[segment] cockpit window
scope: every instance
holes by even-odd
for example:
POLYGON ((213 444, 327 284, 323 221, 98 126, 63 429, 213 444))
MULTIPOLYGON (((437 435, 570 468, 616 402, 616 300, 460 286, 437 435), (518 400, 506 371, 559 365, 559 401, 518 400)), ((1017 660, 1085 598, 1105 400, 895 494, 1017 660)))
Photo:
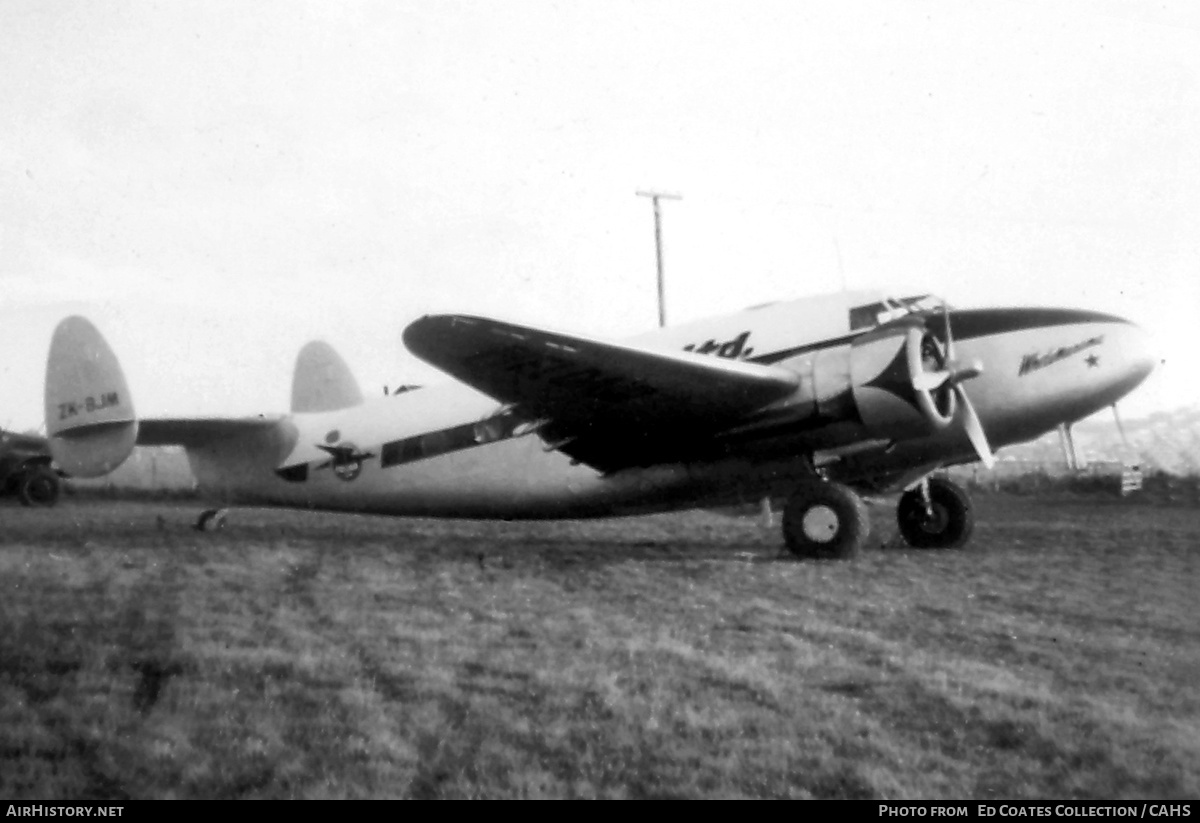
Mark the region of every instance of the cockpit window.
POLYGON ((883 310, 883 304, 879 302, 851 308, 849 312, 849 329, 853 331, 873 327, 879 324, 879 318, 883 310))
POLYGON ((935 296, 927 294, 897 299, 888 298, 882 301, 853 307, 849 310, 849 329, 853 331, 870 328, 895 320, 908 314, 941 310, 945 303, 935 296))
POLYGON ((915 297, 904 298, 900 302, 911 312, 941 311, 944 308, 948 308, 944 301, 936 296, 927 294, 915 297))

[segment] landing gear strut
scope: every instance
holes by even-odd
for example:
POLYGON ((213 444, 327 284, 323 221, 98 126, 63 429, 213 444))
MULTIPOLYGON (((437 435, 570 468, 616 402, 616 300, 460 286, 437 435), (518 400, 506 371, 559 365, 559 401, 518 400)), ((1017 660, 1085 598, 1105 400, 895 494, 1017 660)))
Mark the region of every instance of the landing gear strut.
POLYGON ((958 548, 965 545, 973 530, 974 519, 969 496, 961 486, 945 478, 929 478, 920 485, 904 493, 899 500, 897 515, 899 529, 906 542, 914 548, 958 548))
POLYGON ((860 497, 848 487, 837 483, 812 480, 799 487, 787 501, 783 514, 783 534, 787 548, 794 555, 804 558, 845 559, 856 555, 869 536, 869 515, 860 497))

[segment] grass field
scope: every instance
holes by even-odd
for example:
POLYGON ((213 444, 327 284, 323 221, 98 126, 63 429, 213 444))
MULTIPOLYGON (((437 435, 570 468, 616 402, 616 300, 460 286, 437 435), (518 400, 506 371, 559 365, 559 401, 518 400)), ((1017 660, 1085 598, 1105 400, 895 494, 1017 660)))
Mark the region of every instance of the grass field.
POLYGON ((979 496, 976 540, 966 552, 920 552, 899 547, 889 507, 874 507, 875 547, 855 562, 797 562, 779 557, 777 530, 700 512, 619 521, 512 524, 388 519, 287 512, 235 511, 224 533, 197 534, 195 504, 69 500, 52 512, 0 506, 0 797, 49 799, 175 797, 450 797, 1195 798, 1200 796, 1200 509, 979 496))

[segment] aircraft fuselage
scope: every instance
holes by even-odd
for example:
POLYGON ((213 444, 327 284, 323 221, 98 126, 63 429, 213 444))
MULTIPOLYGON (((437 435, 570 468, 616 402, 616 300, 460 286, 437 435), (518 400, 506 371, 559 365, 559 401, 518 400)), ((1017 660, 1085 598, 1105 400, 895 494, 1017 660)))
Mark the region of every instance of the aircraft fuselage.
MULTIPOLYGON (((225 502, 404 515, 486 518, 564 518, 632 514, 748 500, 787 489, 816 463, 850 484, 894 486, 935 467, 974 459, 975 452, 962 426, 954 422, 935 431, 899 437, 877 421, 895 413, 898 426, 914 399, 880 373, 865 389, 855 384, 855 348, 876 326, 852 328, 855 308, 865 296, 850 294, 781 303, 643 335, 627 342, 648 349, 771 364, 800 374, 800 389, 733 432, 725 432, 677 459, 603 473, 555 449, 528 421, 518 421, 496 401, 464 385, 452 383, 369 400, 351 409, 289 416, 272 429, 187 449, 200 487, 225 502)), ((1143 380, 1154 364, 1141 329, 1117 317, 1087 311, 1042 309, 986 309, 948 312, 960 361, 979 361, 983 372, 962 382, 993 447, 1026 440, 1112 404, 1143 380)), ((933 312, 919 321, 935 335, 944 336, 944 316, 933 312)))

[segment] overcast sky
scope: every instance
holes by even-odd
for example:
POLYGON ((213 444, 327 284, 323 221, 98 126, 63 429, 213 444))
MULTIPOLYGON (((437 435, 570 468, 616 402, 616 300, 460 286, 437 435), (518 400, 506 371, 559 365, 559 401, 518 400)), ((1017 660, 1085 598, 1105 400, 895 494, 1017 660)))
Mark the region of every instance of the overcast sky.
POLYGON ((119 352, 141 414, 232 414, 286 410, 294 354, 307 339, 323 336, 343 353, 367 391, 433 377, 398 342, 404 325, 428 311, 469 312, 618 338, 656 323, 651 205, 633 191, 653 187, 683 192, 684 200, 664 204, 669 316, 684 321, 774 299, 863 286, 934 291, 957 305, 1069 305, 1112 311, 1153 329, 1168 363, 1125 404, 1128 415, 1200 400, 1200 3, 1181 2, 596 2, 68 2, 3 0, 0 20, 0 426, 39 426, 44 360, 54 322, 73 311, 92 316, 119 352))

